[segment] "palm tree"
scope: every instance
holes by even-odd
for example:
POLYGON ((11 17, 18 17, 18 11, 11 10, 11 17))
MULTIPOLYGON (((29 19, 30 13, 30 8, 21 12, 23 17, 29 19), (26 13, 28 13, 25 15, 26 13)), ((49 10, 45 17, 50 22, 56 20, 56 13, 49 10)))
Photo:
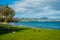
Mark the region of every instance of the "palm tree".
POLYGON ((14 10, 7 5, 4 7, 4 8, 2 13, 4 18, 5 18, 5 22, 7 23, 9 19, 12 19, 15 14, 14 10))

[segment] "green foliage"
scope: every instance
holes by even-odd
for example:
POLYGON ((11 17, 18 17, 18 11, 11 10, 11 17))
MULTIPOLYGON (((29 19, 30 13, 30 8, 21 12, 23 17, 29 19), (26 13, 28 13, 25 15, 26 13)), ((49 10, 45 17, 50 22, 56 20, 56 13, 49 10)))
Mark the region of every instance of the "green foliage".
POLYGON ((19 29, 20 28, 14 27, 10 26, 12 25, 6 24, 0 24, 0 35, 3 34, 9 33, 14 31, 18 31, 19 29))
POLYGON ((5 18, 5 22, 6 22, 11 19, 12 19, 15 14, 15 11, 7 5, 3 6, 0 6, 0 18, 5 18))

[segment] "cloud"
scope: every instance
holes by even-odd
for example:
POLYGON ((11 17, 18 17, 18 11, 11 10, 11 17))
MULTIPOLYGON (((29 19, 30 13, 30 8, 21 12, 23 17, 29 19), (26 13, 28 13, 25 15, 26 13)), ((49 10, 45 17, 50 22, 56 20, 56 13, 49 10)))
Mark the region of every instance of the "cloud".
POLYGON ((17 1, 10 5, 9 6, 13 8, 14 10, 15 8, 16 13, 21 14, 18 16, 22 17, 23 16, 24 17, 29 17, 33 18, 31 17, 36 18, 44 16, 48 16, 47 17, 54 15, 52 16, 58 16, 54 14, 59 14, 60 16, 60 11, 59 7, 57 8, 56 2, 58 5, 59 1, 60 0, 19 0, 21 1, 17 1), (22 16, 21 16, 21 15, 22 15, 22 16))

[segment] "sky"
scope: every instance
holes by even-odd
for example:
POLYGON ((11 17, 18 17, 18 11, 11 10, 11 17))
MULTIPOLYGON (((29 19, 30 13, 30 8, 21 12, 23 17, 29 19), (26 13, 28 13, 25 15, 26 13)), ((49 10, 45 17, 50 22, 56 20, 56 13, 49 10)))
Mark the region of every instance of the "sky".
POLYGON ((51 19, 60 19, 60 0, 0 0, 0 4, 4 5, 9 4, 9 7, 13 8, 15 11, 15 16, 13 17, 20 18, 36 18, 47 17, 51 19))

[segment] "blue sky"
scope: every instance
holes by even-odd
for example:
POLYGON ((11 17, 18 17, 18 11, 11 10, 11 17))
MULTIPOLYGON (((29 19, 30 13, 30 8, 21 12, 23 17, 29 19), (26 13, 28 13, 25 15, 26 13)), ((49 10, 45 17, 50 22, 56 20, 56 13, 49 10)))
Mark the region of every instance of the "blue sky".
POLYGON ((7 4, 13 4, 11 3, 18 1, 16 0, 0 0, 0 4, 6 5, 7 4))
POLYGON ((8 3, 10 7, 14 9, 16 13, 14 14, 17 14, 13 17, 22 18, 36 18, 47 17, 53 19, 60 19, 60 0, 0 0, 0 4, 6 5, 8 3))

